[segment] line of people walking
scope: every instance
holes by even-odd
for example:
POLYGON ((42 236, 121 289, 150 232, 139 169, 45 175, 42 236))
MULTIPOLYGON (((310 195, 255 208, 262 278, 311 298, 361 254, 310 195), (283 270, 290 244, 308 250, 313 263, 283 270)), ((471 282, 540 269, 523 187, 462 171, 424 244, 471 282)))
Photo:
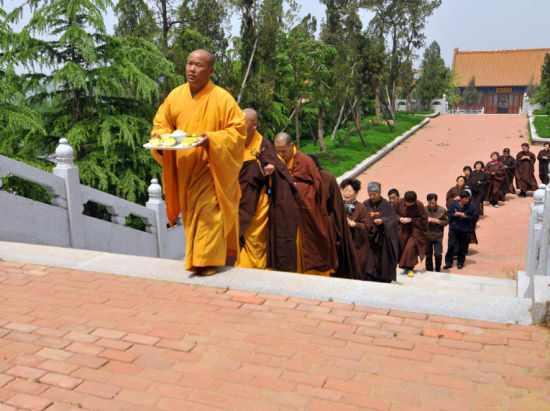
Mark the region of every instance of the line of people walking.
MULTIPOLYGON (((515 193, 514 178, 520 196, 537 189, 534 168, 536 158, 525 142, 515 159, 511 157, 509 149, 504 149, 502 156, 497 152, 492 153, 490 162, 475 161, 473 168, 465 166, 455 185, 447 193, 444 207, 438 204, 439 196, 431 192, 426 199, 426 205, 417 198, 416 191, 407 191, 401 199, 397 189, 388 190, 388 200, 382 197, 382 185, 378 182, 369 182, 367 186, 368 198, 364 203, 356 200, 362 184, 356 179, 345 179, 338 185, 334 176, 322 169, 316 156, 306 156, 298 150, 288 133, 280 133, 275 137, 274 146, 257 132, 257 115, 252 109, 246 109, 247 139, 245 146, 245 158, 240 178, 242 195, 240 213, 240 233, 241 253, 235 264, 241 267, 271 269, 318 275, 343 277, 370 281, 391 282, 396 280, 398 266, 403 274, 413 277, 415 267, 425 259, 426 271, 437 271, 451 268, 456 260, 458 269, 463 269, 470 243, 477 243, 475 228, 485 202, 495 208, 506 199, 506 194, 515 193), (443 262, 443 246, 444 230, 448 225, 449 229, 447 251, 443 262)), ((547 182, 547 169, 550 156, 550 143, 538 155, 541 181, 547 182)))

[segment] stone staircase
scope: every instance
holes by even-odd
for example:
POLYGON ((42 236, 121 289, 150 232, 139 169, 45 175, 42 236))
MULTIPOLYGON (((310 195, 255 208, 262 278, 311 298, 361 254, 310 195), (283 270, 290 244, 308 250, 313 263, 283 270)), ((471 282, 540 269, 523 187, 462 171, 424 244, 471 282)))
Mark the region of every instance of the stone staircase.
POLYGON ((227 267, 213 277, 198 277, 185 270, 182 261, 138 256, 134 256, 93 251, 18 243, 0 242, 0 259, 73 269, 101 272, 118 275, 153 279, 191 284, 283 295, 399 310, 442 315, 453 317, 506 323, 531 324, 531 299, 518 297, 517 281, 455 274, 427 272, 419 272, 412 278, 398 273, 397 283, 385 284, 278 272, 227 267))

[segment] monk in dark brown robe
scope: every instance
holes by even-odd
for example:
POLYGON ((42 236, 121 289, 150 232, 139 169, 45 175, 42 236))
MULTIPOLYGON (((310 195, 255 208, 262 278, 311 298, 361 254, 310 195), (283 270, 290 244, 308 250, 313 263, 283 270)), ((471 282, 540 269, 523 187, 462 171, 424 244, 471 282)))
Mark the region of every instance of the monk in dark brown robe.
POLYGON ((491 155, 491 161, 486 165, 484 170, 488 177, 488 188, 485 200, 488 201, 490 206, 498 208, 499 206, 499 201, 506 201, 502 185, 504 185, 506 176, 506 171, 503 164, 498 160, 499 156, 499 152, 493 152, 491 155))
POLYGON ((318 158, 314 155, 309 155, 312 159, 317 167, 323 180, 323 184, 325 188, 327 201, 327 208, 329 223, 329 236, 332 242, 331 249, 335 251, 331 257, 332 263, 336 270, 333 276, 344 278, 362 279, 359 263, 356 254, 351 231, 347 221, 344 203, 339 185, 334 175, 322 169, 318 158))
POLYGON ((506 177, 504 185, 504 189, 505 193, 503 194, 514 194, 516 193, 514 185, 514 181, 516 165, 515 159, 510 155, 510 149, 506 147, 503 151, 503 155, 499 159, 503 164, 506 171, 506 177))
POLYGON ((446 203, 447 209, 451 205, 453 201, 455 201, 460 198, 460 193, 464 190, 466 181, 465 176, 458 176, 456 179, 456 185, 450 188, 447 193, 446 196, 446 203))
POLYGON ((278 158, 274 146, 257 131, 257 112, 252 109, 244 109, 247 135, 243 163, 239 176, 239 180, 242 194, 239 209, 239 234, 241 250, 236 266, 248 268, 270 269, 295 272, 297 268, 297 250, 295 244, 299 219, 298 211, 295 204, 296 189, 288 170, 278 158))
POLYGON ((549 172, 550 148, 550 143, 544 143, 544 147, 538 154, 537 158, 539 162, 539 177, 542 184, 549 185, 549 176, 550 170, 549 172))
POLYGON ((364 279, 367 269, 367 262, 369 250, 368 223, 369 222, 367 209, 361 202, 357 201, 357 195, 361 188, 361 184, 359 180, 355 179, 345 179, 340 184, 348 226, 349 225, 353 240, 353 243, 359 266, 359 271, 361 274, 361 279, 364 279))
POLYGON ((516 184, 520 192, 517 196, 526 197, 527 195, 527 191, 536 191, 538 188, 534 173, 534 166, 536 161, 536 157, 533 153, 529 151, 529 144, 525 143, 521 143, 522 150, 516 156, 516 184))
POLYGON ((296 241, 298 266, 297 271, 301 273, 325 276, 329 276, 335 272, 332 256, 333 251, 329 234, 328 215, 326 205, 326 193, 320 173, 310 157, 298 151, 294 145, 291 136, 287 133, 281 132, 275 138, 274 145, 279 157, 289 170, 298 192, 297 206, 300 218, 299 227, 296 241))
POLYGON ((471 191, 471 201, 475 208, 478 215, 479 216, 483 215, 484 211, 484 201, 487 194, 488 179, 487 175, 484 171, 485 166, 483 162, 478 160, 474 164, 474 169, 471 174, 470 179, 468 179, 467 186, 471 191))
POLYGON ((399 228, 399 235, 401 255, 399 261, 399 267, 403 269, 409 277, 414 277, 414 268, 419 261, 423 261, 426 254, 426 236, 428 228, 428 218, 426 210, 423 204, 417 198, 415 191, 407 191, 402 199, 398 200, 395 206, 397 215, 400 223, 399 228))
POLYGON ((391 282, 396 280, 396 267, 399 254, 398 220, 393 206, 388 201, 381 197, 381 185, 375 181, 368 184, 368 191, 369 199, 362 204, 366 207, 368 215, 367 225, 369 241, 365 280, 384 282, 391 282))

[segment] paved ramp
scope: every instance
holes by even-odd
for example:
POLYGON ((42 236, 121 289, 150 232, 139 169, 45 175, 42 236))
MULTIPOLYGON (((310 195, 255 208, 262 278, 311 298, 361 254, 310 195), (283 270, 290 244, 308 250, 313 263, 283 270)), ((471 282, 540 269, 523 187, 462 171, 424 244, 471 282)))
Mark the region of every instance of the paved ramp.
MULTIPOLYGON (((514 156, 521 148, 521 143, 528 142, 527 117, 519 115, 445 115, 435 118, 415 135, 411 137, 359 177, 365 189, 368 181, 379 181, 382 185, 384 197, 390 188, 396 188, 402 193, 408 190, 416 191, 420 199, 425 203, 427 193, 437 193, 443 206, 446 193, 466 165, 472 166, 476 160, 489 161, 491 152, 496 151, 502 152, 502 148, 509 147, 514 156)), ((517 272, 524 269, 529 215, 532 195, 524 199, 508 194, 508 201, 498 209, 485 207, 486 213, 479 221, 477 233, 479 245, 473 245, 466 261, 466 266, 460 273, 476 276, 485 276, 508 279, 516 278, 517 272)), ((359 196, 360 201, 367 198, 367 191, 363 189, 359 196)))

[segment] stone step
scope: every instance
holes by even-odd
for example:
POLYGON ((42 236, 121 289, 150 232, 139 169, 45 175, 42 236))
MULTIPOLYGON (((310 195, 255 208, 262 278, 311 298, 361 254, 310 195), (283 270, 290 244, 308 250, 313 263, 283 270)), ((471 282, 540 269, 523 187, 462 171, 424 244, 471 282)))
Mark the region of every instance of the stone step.
MULTIPOLYGON (((219 274, 209 277, 198 277, 185 270, 182 261, 115 254, 83 250, 17 243, 0 242, 0 258, 9 260, 81 270, 93 271, 119 275, 258 292, 298 297, 399 310, 442 315, 453 317, 507 323, 531 324, 531 300, 507 295, 494 295, 472 291, 464 288, 436 289, 418 286, 423 283, 429 285, 429 275, 424 279, 419 275, 415 284, 387 284, 278 272, 227 267, 221 270, 219 274)), ((469 280, 456 278, 457 274, 448 274, 447 284, 455 280, 455 284, 467 284, 469 280)), ((472 277, 480 284, 488 284, 494 282, 480 277, 472 277)))
POLYGON ((414 277, 409 277, 405 274, 401 274, 401 270, 398 271, 396 284, 411 287, 436 290, 456 291, 476 293, 497 296, 504 296, 517 297, 517 281, 509 279, 503 279, 441 272, 421 271, 415 271, 414 277))

